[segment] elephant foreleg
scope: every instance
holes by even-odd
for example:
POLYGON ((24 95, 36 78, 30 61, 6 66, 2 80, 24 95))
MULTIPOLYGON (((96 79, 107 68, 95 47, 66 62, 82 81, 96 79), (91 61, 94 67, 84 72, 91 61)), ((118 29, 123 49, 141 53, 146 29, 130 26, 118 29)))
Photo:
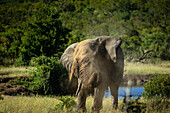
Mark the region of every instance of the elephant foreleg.
POLYGON ((112 108, 117 109, 118 105, 118 86, 111 85, 113 86, 110 86, 111 93, 112 97, 111 95, 112 103, 112 108))
POLYGON ((80 91, 78 95, 78 112, 86 112, 86 107, 85 107, 87 95, 88 95, 88 89, 82 84, 81 90, 80 91))
POLYGON ((97 111, 95 112, 99 113, 100 109, 102 109, 102 104, 104 103, 102 103, 104 95, 104 89, 102 88, 95 88, 94 91, 94 101, 92 109, 92 111, 97 111))

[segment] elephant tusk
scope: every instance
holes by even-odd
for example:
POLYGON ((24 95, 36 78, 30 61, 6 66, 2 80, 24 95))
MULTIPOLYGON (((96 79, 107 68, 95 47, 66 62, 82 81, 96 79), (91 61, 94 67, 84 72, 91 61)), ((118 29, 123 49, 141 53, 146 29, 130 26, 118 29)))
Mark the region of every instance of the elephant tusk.
POLYGON ((77 97, 81 89, 82 85, 82 81, 81 80, 79 84, 78 85, 78 87, 76 93, 76 95, 77 97))

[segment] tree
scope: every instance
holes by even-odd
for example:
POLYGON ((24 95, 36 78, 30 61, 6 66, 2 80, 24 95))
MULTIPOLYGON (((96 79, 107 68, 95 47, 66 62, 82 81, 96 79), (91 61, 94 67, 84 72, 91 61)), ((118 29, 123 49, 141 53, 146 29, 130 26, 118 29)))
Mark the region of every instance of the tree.
POLYGON ((56 53, 63 52, 69 41, 69 34, 70 30, 66 28, 63 27, 61 22, 59 19, 59 10, 54 7, 44 6, 44 7, 39 10, 41 11, 35 11, 34 15, 35 17, 32 22, 27 23, 25 27, 24 28, 24 36, 21 37, 21 43, 22 43, 20 47, 20 57, 25 60, 28 61, 33 57, 35 57, 43 55, 48 56, 52 56, 56 53))

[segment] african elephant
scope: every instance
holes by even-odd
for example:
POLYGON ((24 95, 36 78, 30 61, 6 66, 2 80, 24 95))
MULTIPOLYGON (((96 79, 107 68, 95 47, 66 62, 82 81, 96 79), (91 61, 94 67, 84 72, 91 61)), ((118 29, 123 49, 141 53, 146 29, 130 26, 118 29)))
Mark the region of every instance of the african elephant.
POLYGON ((118 103, 118 88, 121 82, 123 76, 124 64, 124 56, 121 48, 120 47, 122 41, 121 39, 107 36, 103 36, 95 39, 88 39, 81 42, 73 46, 73 45, 67 48, 72 48, 71 51, 66 50, 62 56, 60 60, 62 65, 67 68, 67 69, 70 73, 69 79, 71 82, 73 75, 77 77, 78 79, 78 86, 76 94, 78 94, 78 110, 81 111, 86 111, 85 105, 87 96, 90 89, 94 88, 94 101, 92 109, 92 111, 96 111, 99 112, 102 107, 102 102, 104 95, 106 89, 107 91, 108 87, 110 87, 112 98, 112 107, 117 109, 118 103))

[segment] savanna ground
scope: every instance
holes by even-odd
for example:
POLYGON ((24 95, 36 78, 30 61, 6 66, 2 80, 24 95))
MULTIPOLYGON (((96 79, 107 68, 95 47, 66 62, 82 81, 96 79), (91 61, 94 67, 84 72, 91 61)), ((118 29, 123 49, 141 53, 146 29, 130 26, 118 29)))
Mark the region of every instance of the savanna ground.
MULTIPOLYGON (((57 112, 68 112, 66 109, 59 111, 56 109, 56 105, 60 103, 60 100, 56 99, 59 97, 53 96, 41 96, 37 95, 31 96, 23 96, 17 95, 19 96, 13 96, 3 95, 4 100, 0 100, 0 112, 5 113, 19 113, 23 112, 30 113, 38 113, 57 112)), ((163 74, 170 74, 170 62, 166 61, 164 61, 154 65, 154 64, 133 63, 125 62, 125 74, 137 74, 144 73, 163 74)), ((32 76, 30 75, 29 74, 29 70, 33 69, 33 67, 0 67, 0 78, 6 78, 22 76, 32 76)), ((104 98, 103 104, 103 108, 100 113, 105 113, 112 112, 114 111, 110 111, 111 101, 111 99, 109 98, 104 98)), ((87 112, 91 112, 91 108, 93 103, 93 97, 91 96, 90 95, 87 99, 86 106, 87 108, 87 112)), ((121 99, 119 102, 119 109, 116 111, 113 112, 122 112, 120 107, 124 104, 123 103, 121 99)), ((169 99, 167 104, 163 105, 167 107, 166 108, 164 112, 168 112, 167 113, 170 111, 169 107, 168 102, 169 104, 169 99), (167 108, 168 105, 168 110, 167 108)), ((72 112, 76 112, 76 108, 74 107, 72 111, 72 112)), ((77 103, 77 97, 73 97, 73 98, 77 103)), ((146 108, 148 109, 148 112, 150 112, 150 108, 146 108)), ((162 112, 158 110, 157 110, 154 112, 162 112)), ((144 99, 140 99, 140 101, 144 101, 144 99)))

